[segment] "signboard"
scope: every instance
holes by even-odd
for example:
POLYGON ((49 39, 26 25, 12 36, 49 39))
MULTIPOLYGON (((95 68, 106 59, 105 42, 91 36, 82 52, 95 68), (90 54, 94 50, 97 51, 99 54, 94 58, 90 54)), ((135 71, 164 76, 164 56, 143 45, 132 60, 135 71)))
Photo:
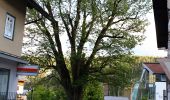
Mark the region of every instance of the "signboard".
POLYGON ((31 76, 36 76, 38 73, 39 67, 36 65, 25 65, 23 66, 18 66, 17 69, 17 75, 31 76))

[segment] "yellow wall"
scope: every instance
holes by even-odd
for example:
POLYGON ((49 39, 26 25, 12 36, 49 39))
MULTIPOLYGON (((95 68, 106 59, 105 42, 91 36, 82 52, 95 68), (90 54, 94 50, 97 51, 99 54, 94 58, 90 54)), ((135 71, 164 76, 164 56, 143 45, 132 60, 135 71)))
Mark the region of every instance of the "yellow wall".
POLYGON ((25 19, 26 5, 25 0, 0 0, 0 51, 2 51, 13 55, 20 56, 21 56, 21 51, 23 38, 24 32, 24 25, 25 19), (16 19, 15 20, 14 35, 13 40, 10 40, 4 37, 4 33, 5 25, 6 16, 7 12, 12 15, 15 16, 16 19))
POLYGON ((155 83, 156 81, 156 76, 152 74, 149 74, 149 83, 155 83))

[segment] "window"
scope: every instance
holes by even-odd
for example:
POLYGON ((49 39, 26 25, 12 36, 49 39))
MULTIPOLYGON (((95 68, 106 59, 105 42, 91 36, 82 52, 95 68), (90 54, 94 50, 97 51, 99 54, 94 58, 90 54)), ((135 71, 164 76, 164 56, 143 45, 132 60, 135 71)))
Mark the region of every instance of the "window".
POLYGON ((161 75, 161 81, 165 82, 166 80, 166 75, 161 75))
POLYGON ((15 17, 7 13, 6 18, 5 28, 4 37, 9 38, 7 39, 13 40, 14 31, 15 21, 15 17))
POLYGON ((0 100, 3 100, 1 99, 7 97, 8 91, 9 75, 9 70, 5 69, 1 69, 0 67, 0 100))
POLYGON ((157 74, 156 77, 156 81, 159 82, 165 82, 166 80, 166 76, 163 74, 157 74))

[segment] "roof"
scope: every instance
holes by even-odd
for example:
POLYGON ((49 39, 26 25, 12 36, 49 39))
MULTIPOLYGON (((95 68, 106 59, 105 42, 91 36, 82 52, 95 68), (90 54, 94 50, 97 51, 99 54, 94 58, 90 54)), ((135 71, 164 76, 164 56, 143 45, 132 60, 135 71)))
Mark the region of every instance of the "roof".
POLYGON ((150 73, 155 74, 165 74, 165 73, 162 67, 159 63, 143 63, 144 68, 150 72, 150 73))
POLYGON ((160 48, 166 48, 167 50, 168 46, 168 11, 167 4, 167 0, 152 0, 153 2, 153 7, 155 22, 156 31, 157 41, 157 47, 160 48))

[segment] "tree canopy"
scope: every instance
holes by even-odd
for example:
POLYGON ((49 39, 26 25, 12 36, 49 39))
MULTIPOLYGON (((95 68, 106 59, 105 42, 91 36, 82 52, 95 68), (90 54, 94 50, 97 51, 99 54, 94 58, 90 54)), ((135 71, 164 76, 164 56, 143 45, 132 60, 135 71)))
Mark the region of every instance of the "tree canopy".
POLYGON ((144 16, 151 9, 151 5, 149 0, 38 0, 37 2, 49 15, 48 19, 44 17, 38 12, 31 8, 27 13, 27 22, 35 22, 30 25, 27 25, 26 34, 25 49, 25 53, 45 58, 47 60, 43 60, 44 64, 49 67, 54 68, 57 72, 59 76, 58 79, 63 87, 66 93, 69 100, 81 100, 83 92, 84 85, 87 84, 91 76, 96 78, 96 74, 100 73, 104 73, 110 61, 118 58, 121 56, 131 55, 131 49, 135 47, 143 38, 140 34, 135 34, 143 32, 145 27, 147 24, 146 20, 144 16))

